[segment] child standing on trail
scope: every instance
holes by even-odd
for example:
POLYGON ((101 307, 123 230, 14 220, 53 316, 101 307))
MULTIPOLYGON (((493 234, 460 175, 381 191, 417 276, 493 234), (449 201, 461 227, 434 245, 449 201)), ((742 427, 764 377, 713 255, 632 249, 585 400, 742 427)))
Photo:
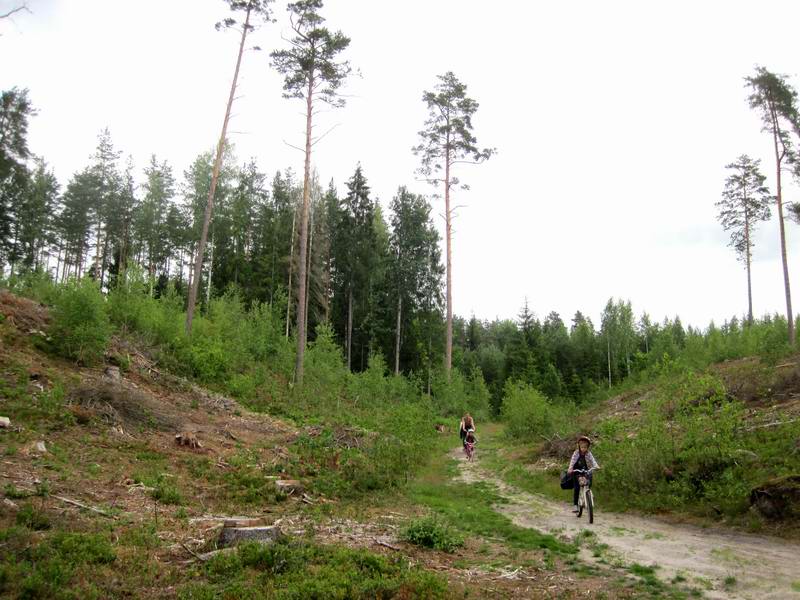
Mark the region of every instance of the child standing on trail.
MULTIPOLYGON (((600 467, 589 450, 591 443, 590 437, 583 435, 578 438, 577 447, 571 458, 569 466, 567 471, 567 475, 572 476, 573 488, 573 512, 578 513, 578 499, 580 486, 577 477, 573 477, 573 470, 578 469, 586 470, 593 469, 597 469, 600 467)), ((590 473, 586 476, 589 482, 589 487, 591 487, 592 474, 590 473)))

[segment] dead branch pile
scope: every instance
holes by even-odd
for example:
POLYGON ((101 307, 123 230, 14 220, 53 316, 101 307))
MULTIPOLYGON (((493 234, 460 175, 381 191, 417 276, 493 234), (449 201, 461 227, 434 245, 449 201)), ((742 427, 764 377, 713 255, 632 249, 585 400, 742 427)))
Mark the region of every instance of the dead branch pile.
POLYGON ((3 314, 8 321, 21 331, 28 332, 38 332, 46 330, 50 320, 47 308, 40 304, 32 300, 15 295, 5 290, 0 290, 0 314, 3 314))
POLYGON ((561 437, 557 432, 553 436, 549 437, 541 436, 544 440, 542 451, 543 456, 561 459, 568 459, 572 454, 576 447, 575 442, 576 437, 572 436, 565 438, 561 437))
POLYGON ((111 381, 88 381, 72 391, 69 398, 71 404, 90 411, 111 425, 130 427, 143 426, 165 431, 173 431, 179 427, 179 420, 174 416, 165 412, 163 406, 141 390, 111 381))

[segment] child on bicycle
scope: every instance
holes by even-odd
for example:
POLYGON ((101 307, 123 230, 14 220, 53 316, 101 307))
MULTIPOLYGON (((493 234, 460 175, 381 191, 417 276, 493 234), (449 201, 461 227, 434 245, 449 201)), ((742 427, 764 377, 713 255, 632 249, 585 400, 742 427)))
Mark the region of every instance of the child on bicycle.
POLYGON ((474 420, 472 416, 467 411, 462 418, 459 425, 459 431, 461 440, 463 445, 465 445, 465 441, 468 430, 472 429, 474 433, 475 427, 474 420))
MULTIPOLYGON (((577 439, 577 448, 571 458, 567 473, 568 475, 572 476, 573 486, 573 512, 578 513, 578 500, 580 485, 577 478, 572 474, 575 469, 587 470, 600 468, 589 449, 591 442, 589 437, 582 435, 577 439)), ((588 486, 591 487, 592 474, 588 473, 586 476, 588 480, 588 486)))
POLYGON ((468 429, 465 435, 464 442, 465 445, 469 443, 470 444, 475 444, 477 441, 475 434, 474 429, 470 428, 471 429, 468 429))

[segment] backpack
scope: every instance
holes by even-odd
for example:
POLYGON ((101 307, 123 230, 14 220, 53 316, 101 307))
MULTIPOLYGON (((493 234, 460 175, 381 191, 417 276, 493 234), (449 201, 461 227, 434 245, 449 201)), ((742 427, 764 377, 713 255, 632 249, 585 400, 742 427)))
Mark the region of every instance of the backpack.
POLYGON ((560 483, 560 487, 564 490, 573 489, 574 484, 573 483, 573 478, 571 474, 568 474, 565 469, 561 474, 560 483))

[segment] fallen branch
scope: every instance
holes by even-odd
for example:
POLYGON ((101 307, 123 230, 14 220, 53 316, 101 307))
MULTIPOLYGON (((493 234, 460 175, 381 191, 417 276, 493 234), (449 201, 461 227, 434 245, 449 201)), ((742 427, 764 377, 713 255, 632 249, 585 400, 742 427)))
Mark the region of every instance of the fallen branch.
POLYGON ((396 551, 400 551, 402 550, 400 547, 394 546, 388 543, 383 541, 376 538, 375 540, 374 540, 377 545, 383 546, 396 551))
POLYGON ((185 543, 181 541, 180 544, 184 549, 192 555, 198 560, 202 562, 206 562, 204 561, 208 559, 204 559, 194 551, 188 547, 185 543))
POLYGON ((775 427, 796 422, 800 420, 796 418, 784 421, 777 421, 765 424, 762 424, 744 428, 738 430, 747 432, 762 428, 766 428, 775 427))
POLYGON ((70 499, 65 497, 59 496, 54 495, 53 497, 65 503, 79 507, 96 513, 111 519, 117 519, 117 517, 97 508, 83 504, 75 500, 70 499))

